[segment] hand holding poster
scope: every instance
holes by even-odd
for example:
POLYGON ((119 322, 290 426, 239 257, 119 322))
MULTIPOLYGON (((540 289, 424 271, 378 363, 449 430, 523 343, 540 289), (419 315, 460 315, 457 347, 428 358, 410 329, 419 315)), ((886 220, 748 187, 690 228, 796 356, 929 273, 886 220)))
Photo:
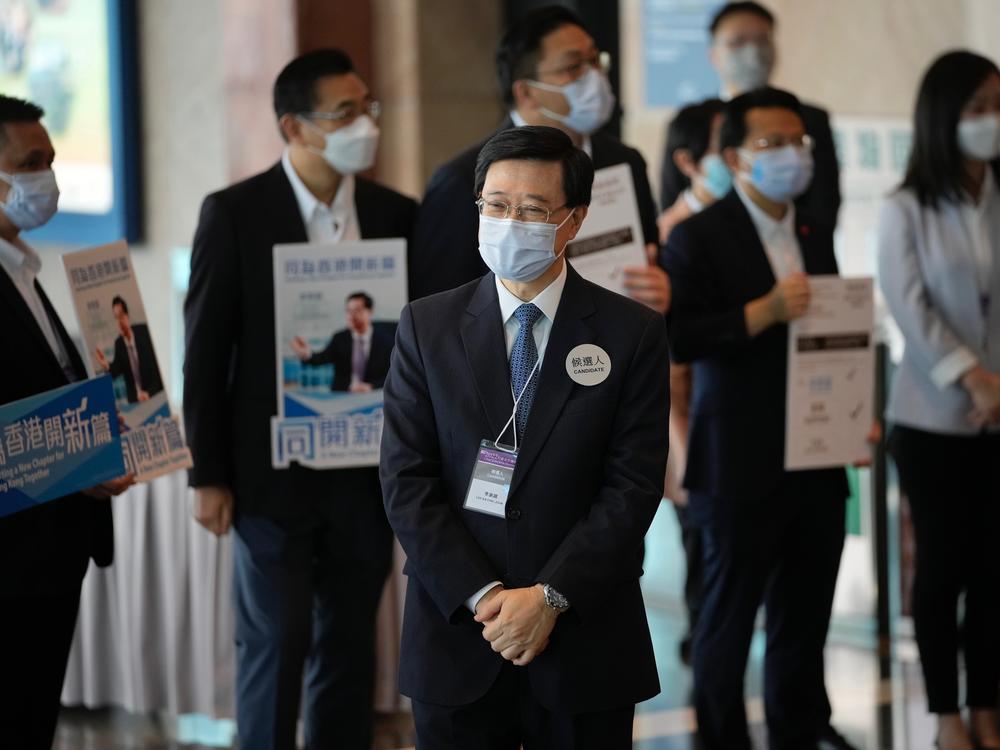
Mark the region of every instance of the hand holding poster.
POLYGON ((843 278, 835 276, 810 276, 809 281, 811 295, 808 312, 789 326, 785 469, 792 470, 843 466, 866 460, 870 454, 867 438, 873 422, 874 371, 873 325, 873 278, 843 278))
POLYGON ((644 238, 630 165, 621 164, 596 171, 592 191, 592 198, 587 217, 575 239, 567 244, 566 255, 572 265, 583 277, 612 291, 625 295, 623 268, 647 265, 644 238))
POLYGON ((119 477, 126 473, 119 435, 119 426, 110 377, 104 377, 76 383, 0 406, 0 517, 57 499, 119 477))
POLYGON ((400 312, 406 302, 405 239, 390 239, 322 244, 277 245, 274 249, 277 392, 277 415, 272 422, 272 460, 275 468, 287 468, 292 461, 314 468, 323 468, 378 465, 382 425, 382 389, 388 370, 400 312))
POLYGON ((122 441, 128 470, 141 482, 191 465, 190 451, 186 447, 178 419, 171 412, 127 245, 123 241, 63 256, 85 349, 85 361, 91 374, 109 374, 112 379, 116 404, 123 421, 122 441))

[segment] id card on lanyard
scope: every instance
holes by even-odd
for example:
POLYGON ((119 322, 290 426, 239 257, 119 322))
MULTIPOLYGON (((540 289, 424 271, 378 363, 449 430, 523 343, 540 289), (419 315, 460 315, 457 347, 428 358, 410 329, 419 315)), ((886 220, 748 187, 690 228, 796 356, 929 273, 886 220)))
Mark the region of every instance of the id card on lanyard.
POLYGON ((541 360, 539 358, 535 363, 519 394, 515 396, 511 390, 514 404, 511 416, 494 440, 485 439, 481 440, 463 507, 469 510, 501 518, 506 518, 506 505, 518 454, 518 444, 517 407, 527 388, 537 371, 541 360), (499 441, 511 425, 513 429, 513 446, 508 446, 499 441))

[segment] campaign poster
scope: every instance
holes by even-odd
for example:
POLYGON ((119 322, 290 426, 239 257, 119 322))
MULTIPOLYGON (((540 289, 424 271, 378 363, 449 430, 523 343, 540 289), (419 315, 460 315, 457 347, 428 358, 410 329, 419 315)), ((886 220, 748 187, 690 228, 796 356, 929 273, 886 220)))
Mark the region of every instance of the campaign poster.
POLYGON ((119 434, 119 425, 110 378, 104 377, 78 382, 0 406, 0 518, 97 485, 124 475, 126 470, 119 434))
POLYGON ((135 474, 137 481, 146 481, 166 473, 191 466, 191 457, 180 428, 178 417, 172 414, 127 244, 120 242, 62 255, 69 282, 84 348, 84 358, 91 376, 108 374, 112 381, 116 406, 121 419, 123 433, 122 442, 129 471, 135 474))
POLYGON ((277 415, 272 421, 272 456, 274 468, 286 468, 293 462, 316 469, 378 465, 383 415, 383 387, 388 371, 400 313, 407 300, 406 242, 402 238, 319 244, 306 243, 275 246, 273 254, 275 290, 277 403, 277 415))

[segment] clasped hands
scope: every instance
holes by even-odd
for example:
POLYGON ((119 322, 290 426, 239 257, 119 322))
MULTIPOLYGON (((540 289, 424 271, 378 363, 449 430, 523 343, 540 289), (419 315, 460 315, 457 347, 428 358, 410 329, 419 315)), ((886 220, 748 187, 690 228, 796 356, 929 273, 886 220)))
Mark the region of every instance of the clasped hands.
POLYGON ((546 649, 558 615, 557 611, 546 605, 542 586, 538 584, 528 588, 506 589, 499 585, 487 592, 476 605, 475 621, 484 624, 483 637, 490 643, 493 650, 507 660, 518 666, 526 666, 546 649))

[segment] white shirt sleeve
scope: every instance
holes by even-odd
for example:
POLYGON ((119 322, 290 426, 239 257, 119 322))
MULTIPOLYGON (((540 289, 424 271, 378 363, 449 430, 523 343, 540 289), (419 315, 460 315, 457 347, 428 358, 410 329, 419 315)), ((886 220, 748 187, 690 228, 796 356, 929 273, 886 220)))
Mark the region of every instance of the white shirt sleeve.
POLYGON ((471 597, 467 600, 466 605, 473 614, 475 614, 477 605, 486 594, 495 587, 503 584, 499 581, 493 581, 478 591, 471 597))

